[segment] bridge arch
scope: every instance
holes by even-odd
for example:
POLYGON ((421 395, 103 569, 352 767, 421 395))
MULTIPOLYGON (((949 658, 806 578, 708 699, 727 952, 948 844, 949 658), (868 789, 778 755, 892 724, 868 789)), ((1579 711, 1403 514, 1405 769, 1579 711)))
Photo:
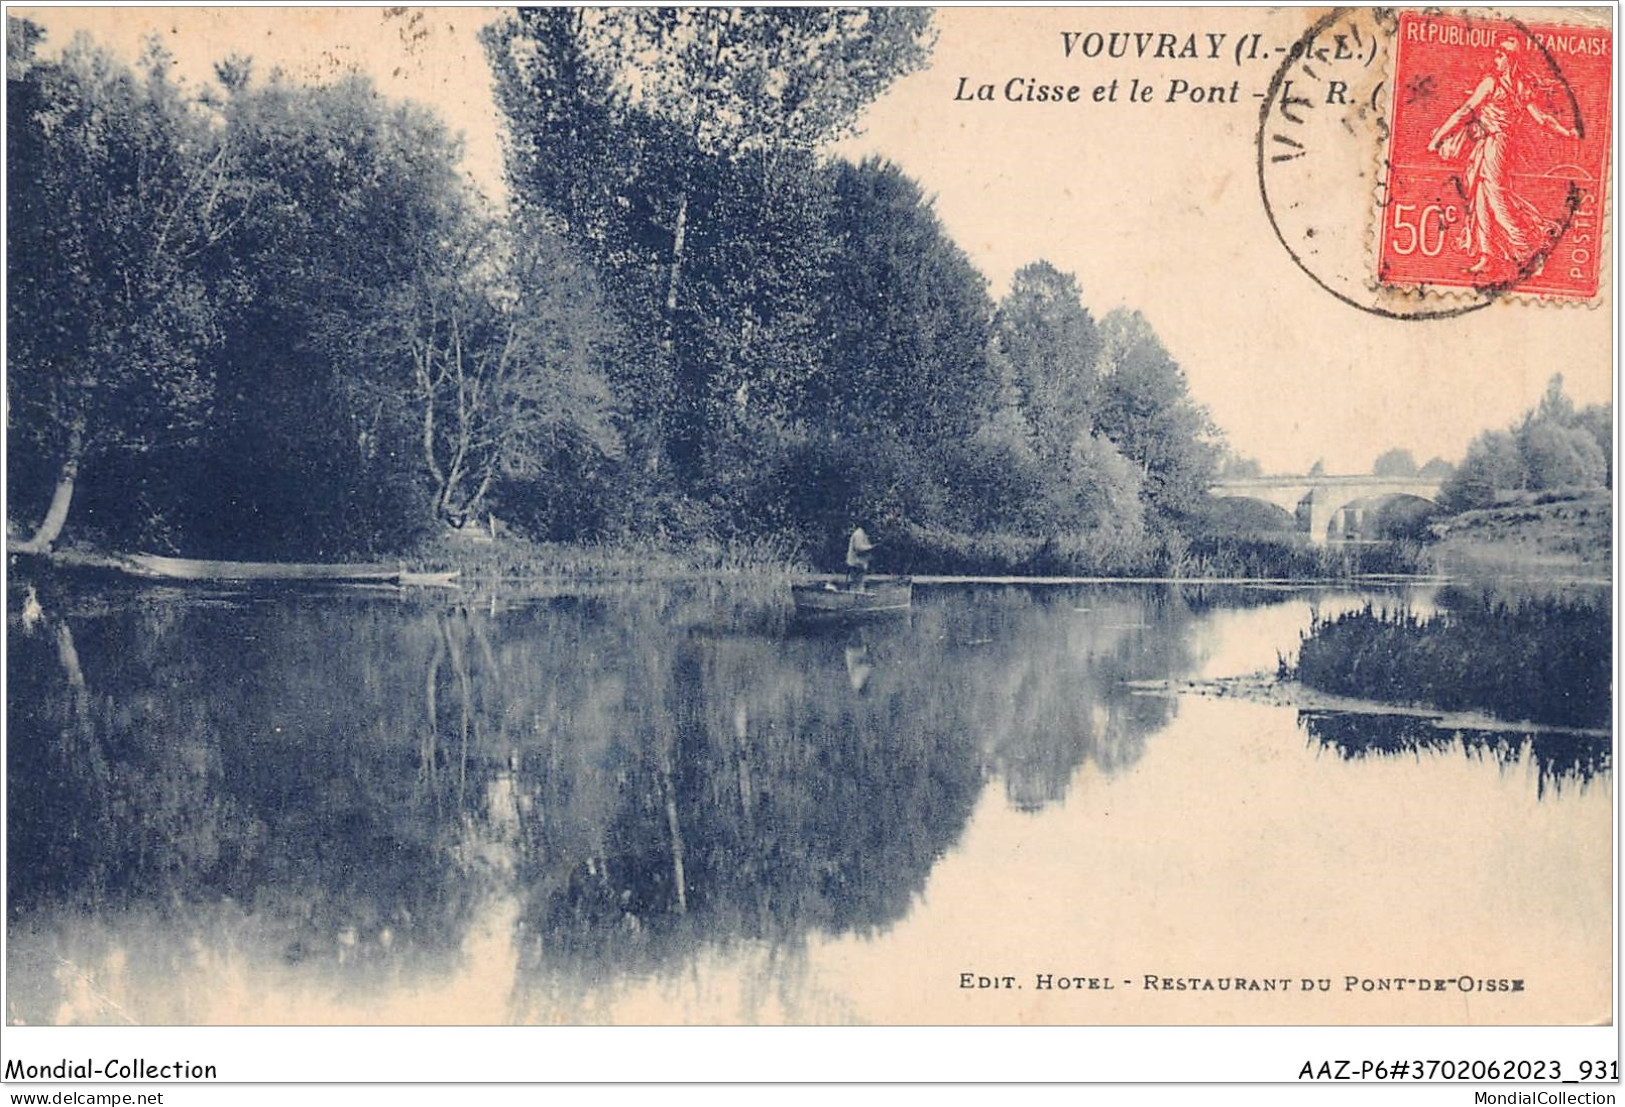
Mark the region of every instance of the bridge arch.
POLYGON ((1328 542, 1361 541, 1417 537, 1438 513, 1440 507, 1435 499, 1419 496, 1406 492, 1389 492, 1350 500, 1331 510, 1325 538, 1328 542))

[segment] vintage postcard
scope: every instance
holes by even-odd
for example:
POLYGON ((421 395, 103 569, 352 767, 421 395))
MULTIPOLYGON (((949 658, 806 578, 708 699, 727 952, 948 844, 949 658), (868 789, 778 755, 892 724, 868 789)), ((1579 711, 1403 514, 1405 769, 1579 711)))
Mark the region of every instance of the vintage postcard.
MULTIPOLYGON (((487 1027, 1023 1027, 1178 1033, 1230 1028, 1400 1028, 1416 1054, 1239 1053, 1180 1078, 1427 1081, 1617 1081, 1613 740, 1614 20, 1612 8, 68 8, 7 9, 6 1081, 556 1079, 496 1045, 487 1027), (365 1044, 297 1062, 188 1033, 253 1025, 365 1044), (390 1043, 421 1027, 454 1028, 480 1071, 390 1043), (1494 1049, 1424 1049, 1440 1028, 1475 1028, 1494 1049)), ((1151 1079, 1113 1049, 1045 1078, 1151 1079)))

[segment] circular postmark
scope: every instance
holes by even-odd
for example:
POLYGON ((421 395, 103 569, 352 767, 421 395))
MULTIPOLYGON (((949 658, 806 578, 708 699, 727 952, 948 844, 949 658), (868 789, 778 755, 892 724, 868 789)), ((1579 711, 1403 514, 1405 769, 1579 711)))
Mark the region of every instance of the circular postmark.
POLYGON ((1584 49, 1588 41, 1612 51, 1606 30, 1585 29, 1566 37, 1510 19, 1384 9, 1336 9, 1316 21, 1283 54, 1264 97, 1257 136, 1257 169, 1261 197, 1273 231, 1296 265, 1327 293, 1355 308, 1388 318, 1414 320, 1455 317, 1484 308, 1511 291, 1566 299, 1595 295, 1595 285, 1573 277, 1572 257, 1599 253, 1574 246, 1601 205, 1601 183, 1606 177, 1606 138, 1587 137, 1588 112, 1557 61, 1556 49, 1584 49), (1549 264, 1566 249, 1562 266, 1549 264))

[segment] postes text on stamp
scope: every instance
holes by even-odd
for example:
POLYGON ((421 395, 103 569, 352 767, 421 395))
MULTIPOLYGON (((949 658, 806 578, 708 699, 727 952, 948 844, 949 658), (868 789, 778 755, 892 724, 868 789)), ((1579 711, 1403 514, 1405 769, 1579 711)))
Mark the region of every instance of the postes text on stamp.
POLYGON ((1553 299, 1588 300, 1598 296, 1607 186, 1612 39, 1609 28, 1544 24, 1417 11, 1400 14, 1394 61, 1387 173, 1379 210, 1378 281, 1387 286, 1519 293, 1553 299))

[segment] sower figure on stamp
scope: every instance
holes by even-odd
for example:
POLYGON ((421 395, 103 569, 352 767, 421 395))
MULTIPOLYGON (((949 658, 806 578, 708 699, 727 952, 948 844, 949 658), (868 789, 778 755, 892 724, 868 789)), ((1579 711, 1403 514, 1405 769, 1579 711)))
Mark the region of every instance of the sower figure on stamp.
POLYGON ((848 586, 855 590, 862 590, 870 565, 871 552, 877 544, 871 541, 862 526, 857 526, 850 535, 845 561, 848 570, 847 579, 848 586))
POLYGON ((1494 55, 1495 72, 1485 75, 1465 102, 1432 133, 1427 149, 1452 160, 1471 142, 1464 178, 1466 208, 1460 245, 1475 258, 1467 272, 1480 273, 1494 262, 1522 267, 1533 263, 1537 270, 1560 227, 1542 214, 1535 205, 1515 191, 1511 178, 1518 137, 1529 119, 1561 136, 1574 139, 1576 132, 1534 101, 1545 83, 1527 73, 1520 59, 1524 48, 1517 38, 1502 39, 1494 55))

